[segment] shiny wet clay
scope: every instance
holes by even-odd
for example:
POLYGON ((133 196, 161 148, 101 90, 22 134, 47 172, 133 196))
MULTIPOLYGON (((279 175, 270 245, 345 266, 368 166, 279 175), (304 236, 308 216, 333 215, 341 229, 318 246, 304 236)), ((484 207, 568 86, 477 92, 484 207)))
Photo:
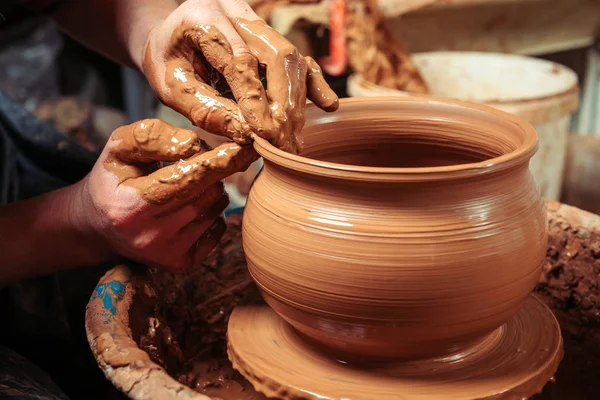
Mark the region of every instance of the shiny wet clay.
POLYGON ((537 135, 529 123, 490 108, 451 101, 398 97, 342 100, 339 112, 331 115, 309 106, 303 131, 305 147, 302 157, 284 152, 258 138, 254 147, 264 158, 264 168, 252 187, 244 215, 243 239, 250 272, 271 307, 302 334, 344 358, 409 359, 448 354, 482 340, 518 312, 533 289, 541 271, 547 243, 546 215, 539 191, 528 170, 529 160, 537 148, 537 135))

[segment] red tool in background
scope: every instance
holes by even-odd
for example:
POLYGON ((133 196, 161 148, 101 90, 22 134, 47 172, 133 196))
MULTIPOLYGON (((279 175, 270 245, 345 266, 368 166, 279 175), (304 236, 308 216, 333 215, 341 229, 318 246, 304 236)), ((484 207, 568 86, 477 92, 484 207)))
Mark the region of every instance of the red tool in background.
POLYGON ((325 73, 334 76, 338 76, 344 73, 348 64, 347 46, 345 34, 346 12, 346 0, 331 0, 330 5, 330 55, 319 59, 319 63, 325 73))

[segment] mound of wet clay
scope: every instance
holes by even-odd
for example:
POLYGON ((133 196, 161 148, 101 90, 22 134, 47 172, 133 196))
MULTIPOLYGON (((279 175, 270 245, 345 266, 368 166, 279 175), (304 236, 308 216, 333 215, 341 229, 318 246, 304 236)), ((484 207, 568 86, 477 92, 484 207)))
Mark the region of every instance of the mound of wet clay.
MULTIPOLYGON (((233 400, 251 400, 264 399, 231 365, 226 354, 226 328, 230 313, 238 305, 263 303, 261 297, 248 272, 241 242, 241 215, 228 216, 228 230, 218 246, 201 267, 186 275, 177 276, 156 271, 138 275, 133 278, 135 293, 130 312, 130 324, 134 340, 149 354, 153 361, 165 368, 172 377, 195 390, 214 399, 233 400)), ((578 400, 597 399, 600 386, 600 301, 598 285, 600 273, 600 235, 597 231, 581 228, 581 221, 576 221, 551 206, 549 214, 549 242, 544 269, 536 292, 554 312, 562 327, 566 354, 556 375, 556 382, 547 386, 542 394, 535 396, 535 400, 578 400)))
POLYGON ((600 388, 600 293, 599 289, 600 265, 600 231, 582 227, 581 222, 585 220, 585 215, 558 212, 558 205, 549 205, 549 241, 545 265, 536 291, 548 306, 552 309, 562 328, 565 351, 565 355, 555 377, 555 383, 547 385, 542 396, 535 399, 560 399, 577 400, 597 399, 600 388))
POLYGON ((178 276, 153 270, 146 275, 137 275, 133 282, 135 293, 130 311, 130 326, 134 340, 148 353, 153 361, 164 367, 171 376, 193 389, 214 399, 234 400, 252 400, 265 399, 240 374, 233 369, 226 355, 226 329, 230 313, 237 305, 262 303, 262 299, 248 272, 241 244, 241 215, 232 215, 227 218, 228 229, 217 247, 200 267, 188 274, 178 276))

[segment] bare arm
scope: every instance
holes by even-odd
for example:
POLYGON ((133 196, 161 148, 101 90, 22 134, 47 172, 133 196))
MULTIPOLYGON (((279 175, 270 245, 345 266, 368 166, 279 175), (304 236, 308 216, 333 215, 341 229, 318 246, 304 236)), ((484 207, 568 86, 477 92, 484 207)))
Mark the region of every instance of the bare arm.
POLYGON ((77 184, 27 200, 0 207, 0 273, 0 287, 6 283, 27 277, 44 275, 58 270, 82 266, 91 266, 108 260, 110 254, 100 241, 80 223, 82 211, 81 196, 82 184, 77 184))
POLYGON ((151 30, 166 18, 178 5, 177 0, 20 0, 23 4, 51 16, 64 31, 87 46, 122 64, 134 67, 141 70, 141 66, 144 48, 151 30))

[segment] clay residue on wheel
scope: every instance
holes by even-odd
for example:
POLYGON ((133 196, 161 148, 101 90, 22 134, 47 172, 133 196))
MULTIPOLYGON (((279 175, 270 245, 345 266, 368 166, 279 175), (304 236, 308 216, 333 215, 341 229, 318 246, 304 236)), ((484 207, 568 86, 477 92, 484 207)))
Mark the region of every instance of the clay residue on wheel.
POLYGON ((133 337, 141 349, 145 350, 154 362, 164 367, 171 376, 200 393, 218 399, 255 400, 264 399, 232 366, 227 358, 225 337, 228 319, 233 308, 239 304, 251 304, 263 302, 248 272, 241 244, 241 217, 237 215, 228 216, 228 230, 218 246, 205 261, 201 267, 186 275, 179 276, 155 271, 149 274, 134 277, 133 286, 135 293, 130 311, 130 325, 133 337))
POLYGON ((535 398, 540 400, 561 399, 596 399, 600 380, 600 288, 599 284, 600 268, 600 217, 571 207, 548 201, 549 211, 549 242, 544 269, 536 290, 554 312, 562 328, 565 348, 565 356, 556 375, 556 383, 547 386, 543 394, 535 398))

